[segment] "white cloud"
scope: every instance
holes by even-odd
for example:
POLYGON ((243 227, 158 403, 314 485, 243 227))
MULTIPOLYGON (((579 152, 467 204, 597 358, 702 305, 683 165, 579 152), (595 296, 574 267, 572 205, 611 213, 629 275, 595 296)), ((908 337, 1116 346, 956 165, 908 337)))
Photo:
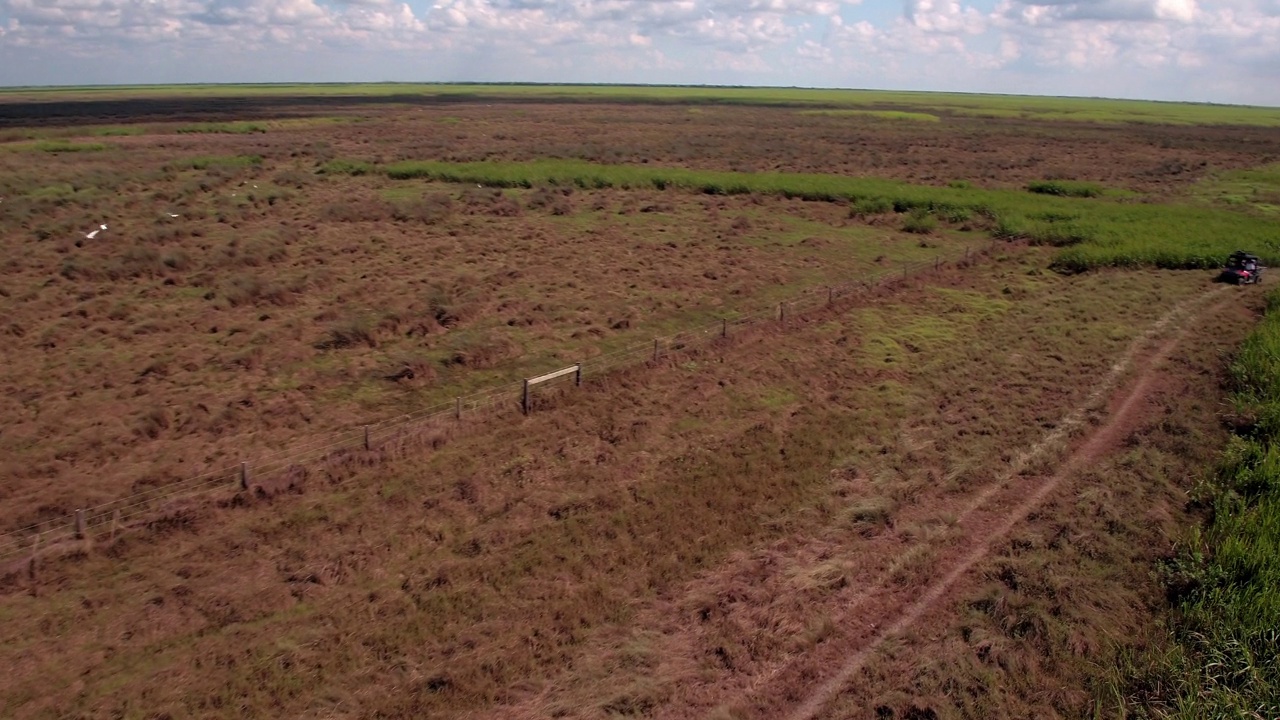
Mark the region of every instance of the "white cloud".
POLYGON ((906 0, 906 14, 916 28, 926 32, 951 33, 959 32, 973 34, 981 33, 985 29, 986 17, 975 8, 963 6, 959 0, 906 0))
POLYGON ((1280 103, 1280 86, 1273 77, 1280 66, 1280 0, 996 0, 903 0, 903 13, 887 18, 854 0, 71 0, 69 0, 0 0, 0 84, 207 80, 240 81, 352 79, 606 81, 866 86, 1148 96, 1280 103))
POLYGON ((1042 8, 1047 16, 1064 20, 1129 21, 1174 20, 1189 23, 1194 17, 1196 10, 1196 0, 1027 0, 1022 4, 1030 8, 1042 8))
POLYGON ((996 10, 996 22, 1002 31, 1033 51, 1041 64, 1049 68, 1061 63, 1077 68, 1105 68, 1128 62, 1145 68, 1203 66, 1214 53, 1222 53, 1215 61, 1228 67, 1251 55, 1280 59, 1280 47, 1275 43, 1277 24, 1257 7, 1246 3, 1200 8, 1189 0, 1144 0, 1140 2, 1115 2, 1111 0, 1055 5, 1006 1, 996 10), (1229 37, 1237 41, 1233 47, 1216 39, 1229 37))

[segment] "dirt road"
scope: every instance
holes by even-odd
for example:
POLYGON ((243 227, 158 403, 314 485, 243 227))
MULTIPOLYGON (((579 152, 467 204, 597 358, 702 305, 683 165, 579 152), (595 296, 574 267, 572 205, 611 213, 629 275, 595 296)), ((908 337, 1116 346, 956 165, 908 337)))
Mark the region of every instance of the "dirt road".
MULTIPOLYGON (((880 629, 846 657, 837 670, 813 688, 788 716, 791 720, 809 720, 817 716, 885 642, 904 633, 924 616, 927 610, 944 602, 949 592, 990 550, 992 546, 1043 504, 1047 497, 1080 470, 1112 450, 1136 427, 1157 376, 1157 372, 1187 334, 1189 326, 1220 309, 1225 302, 1219 298, 1227 288, 1217 288, 1174 309, 1132 344, 1084 405, 1077 408, 1048 436, 1021 456, 999 482, 978 495, 958 523, 968 528, 967 540, 956 547, 949 562, 939 564, 940 577, 923 591, 917 600, 897 610, 882 614, 872 626, 880 629), (1022 480, 1015 477, 1022 467, 1061 440, 1064 434, 1080 427, 1086 414, 1108 393, 1113 392, 1104 424, 1090 431, 1051 475, 1022 480), (1137 371, 1119 391, 1114 390, 1135 366, 1137 371), (1168 330, 1176 325, 1180 329, 1170 334, 1168 330)), ((857 619, 863 623, 868 619, 864 614, 857 619)))

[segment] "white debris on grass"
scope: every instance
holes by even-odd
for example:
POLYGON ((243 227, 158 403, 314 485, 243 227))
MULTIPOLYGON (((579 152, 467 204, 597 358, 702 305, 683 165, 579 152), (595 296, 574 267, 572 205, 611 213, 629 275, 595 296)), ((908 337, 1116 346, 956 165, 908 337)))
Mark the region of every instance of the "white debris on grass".
POLYGON ((85 238, 90 240, 94 239, 100 232, 108 229, 108 226, 105 224, 100 224, 99 228, 93 230, 85 235, 85 238))

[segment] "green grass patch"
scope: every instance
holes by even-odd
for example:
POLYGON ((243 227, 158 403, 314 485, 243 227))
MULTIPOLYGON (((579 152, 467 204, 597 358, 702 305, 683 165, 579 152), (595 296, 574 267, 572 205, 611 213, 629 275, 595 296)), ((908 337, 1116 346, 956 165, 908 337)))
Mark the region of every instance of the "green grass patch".
POLYGON ((331 175, 363 176, 377 171, 377 167, 372 163, 366 162, 337 159, 326 162, 320 168, 321 173, 331 175))
POLYGON ((207 122, 181 126, 174 131, 180 134, 250 134, 267 132, 266 126, 257 122, 245 121, 236 121, 232 122, 207 122))
POLYGON ((359 122, 363 118, 340 116, 318 116, 309 117, 217 122, 205 122, 182 125, 171 130, 180 134, 257 134, 280 130, 303 129, 336 124, 359 122))
POLYGON ((865 117, 889 120, 901 120, 938 123, 940 119, 937 115, 919 112, 887 110, 823 109, 825 110, 802 110, 799 114, 806 115, 841 117, 865 117))
POLYGON ((850 203, 852 212, 925 212, 938 218, 973 216, 976 225, 989 230, 993 236, 1063 247, 1053 262, 1055 267, 1071 273, 1104 266, 1200 269, 1219 267, 1230 253, 1243 247, 1257 253, 1268 265, 1280 264, 1280 239, 1271 223, 1250 214, 1217 207, 1128 202, 1126 198, 1082 197, 977 188, 920 186, 892 180, 800 173, 749 173, 587 163, 574 160, 538 160, 527 162, 454 163, 434 161, 405 161, 383 167, 388 177, 523 188, 547 185, 587 188, 658 189, 674 188, 712 194, 771 194, 810 200, 850 203))
MULTIPOLYGON (((144 134, 146 130, 143 126, 129 125, 108 125, 104 126, 85 126, 42 128, 19 127, 0 130, 0 143, 12 143, 20 141, 66 141, 72 138, 83 137, 112 137, 144 134)), ((28 144, 28 149, 35 146, 28 144)))
POLYGON ((1274 108, 1188 103, 1054 97, 1021 98, 1017 96, 971 96, 951 95, 943 102, 930 106, 932 110, 965 117, 1022 120, 1034 122, 1055 121, 1109 124, 1225 125, 1276 127, 1280 122, 1280 113, 1274 108))
POLYGON ((51 185, 43 186, 26 193, 24 197, 39 202, 59 205, 91 199, 97 195, 93 190, 74 186, 69 183, 57 183, 51 185))
POLYGON ((971 315, 977 320, 983 320, 991 318, 1008 311, 1011 307, 1011 303, 999 297, 974 291, 945 288, 931 288, 931 292, 943 298, 953 305, 954 310, 971 315))
POLYGON ((98 152, 107 150, 110 146, 100 143, 78 143, 65 140, 41 140, 34 143, 33 149, 40 152, 55 153, 98 152))
POLYGON ((758 399, 760 406, 769 409, 778 409, 795 403, 798 399, 796 395, 786 388, 774 387, 768 387, 761 390, 758 399))
POLYGON ((1176 600, 1177 615, 1173 625, 1175 644, 1143 684, 1153 683, 1164 691, 1153 700, 1172 718, 1245 717, 1280 717, 1280 606, 1280 450, 1280 311, 1280 290, 1268 294, 1269 311, 1257 330, 1248 338, 1231 367, 1236 411, 1257 420, 1251 432, 1231 439, 1215 478, 1200 494, 1213 511, 1206 527, 1193 535, 1186 551, 1170 566, 1171 594, 1176 600))
POLYGON ((1193 197, 1202 201, 1237 210, 1250 211, 1273 218, 1280 215, 1280 164, 1273 164, 1264 167, 1218 174, 1201 181, 1193 191, 1193 197))

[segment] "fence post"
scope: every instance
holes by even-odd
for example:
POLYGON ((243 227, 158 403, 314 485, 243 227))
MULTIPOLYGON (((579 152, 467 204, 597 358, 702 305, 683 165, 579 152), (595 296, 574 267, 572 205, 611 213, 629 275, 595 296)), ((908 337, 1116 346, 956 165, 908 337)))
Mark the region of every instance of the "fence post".
POLYGON ((120 510, 117 508, 113 513, 112 518, 112 522, 110 534, 110 538, 112 541, 116 538, 121 517, 120 510))
POLYGON ((935 256, 935 271, 936 271, 940 269, 940 256, 935 256))
POLYGON ((29 564, 29 573, 31 578, 35 580, 38 558, 39 547, 40 545, 41 533, 37 532, 34 536, 29 564))
POLYGON ((522 410, 523 414, 528 415, 529 411, 530 398, 529 383, 528 379, 525 379, 523 384, 522 405, 522 410))
POLYGON ((249 476, 247 468, 247 462, 241 462, 239 483, 240 481, 240 489, 247 491, 249 488, 249 476))
POLYGON ((659 357, 659 338, 654 339, 653 359, 656 363, 659 357))
POLYGON ((85 515, 83 509, 76 509, 74 518, 75 535, 76 539, 84 539, 85 535, 85 515))
POLYGON ((363 428, 363 444, 365 451, 369 451, 371 449, 370 442, 369 428, 366 424, 363 428))
POLYGON ((459 420, 461 419, 462 409, 461 397, 457 397, 455 400, 455 419, 459 420))
POLYGON ((582 363, 576 363, 575 380, 575 386, 580 387, 582 379, 582 363))
POLYGON ((834 288, 830 286, 828 288, 828 295, 827 304, 830 305, 833 303, 834 297, 834 288))
POLYGON ((727 335, 727 318, 722 318, 722 330, 721 337, 726 339, 727 335))

